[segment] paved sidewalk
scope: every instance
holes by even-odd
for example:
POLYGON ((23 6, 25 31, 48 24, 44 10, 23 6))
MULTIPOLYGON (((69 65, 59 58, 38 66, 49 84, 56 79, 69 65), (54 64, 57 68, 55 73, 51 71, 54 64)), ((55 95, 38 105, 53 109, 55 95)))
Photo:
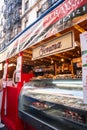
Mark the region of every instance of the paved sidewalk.
POLYGON ((5 125, 6 124, 0 123, 0 130, 8 130, 5 125))
POLYGON ((9 130, 5 127, 1 128, 0 129, 1 130, 9 130))

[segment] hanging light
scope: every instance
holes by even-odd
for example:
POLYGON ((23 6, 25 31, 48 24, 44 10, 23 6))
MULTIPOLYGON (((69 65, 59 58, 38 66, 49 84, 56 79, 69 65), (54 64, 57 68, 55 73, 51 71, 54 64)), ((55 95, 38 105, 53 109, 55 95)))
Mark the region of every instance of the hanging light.
POLYGON ((61 62, 64 62, 64 60, 65 59, 61 58, 61 62))
POLYGON ((52 58, 51 59, 51 64, 55 63, 54 62, 52 58))

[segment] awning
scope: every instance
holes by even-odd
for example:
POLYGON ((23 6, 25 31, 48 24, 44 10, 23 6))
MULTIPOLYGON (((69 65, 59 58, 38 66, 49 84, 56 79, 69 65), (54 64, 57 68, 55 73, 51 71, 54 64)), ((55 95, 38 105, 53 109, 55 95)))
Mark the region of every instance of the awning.
POLYGON ((20 52, 30 47, 47 38, 65 29, 65 28, 69 28, 69 27, 74 25, 81 21, 83 19, 77 19, 75 22, 75 18, 79 17, 80 16, 84 16, 82 15, 87 14, 87 2, 84 0, 76 0, 78 1, 70 0, 66 0, 60 5, 55 8, 45 16, 43 17, 32 25, 27 28, 15 38, 10 42, 9 46, 8 46, 3 50, 0 53, 0 62, 2 62, 14 56, 20 52), (84 9, 83 7, 84 5, 84 9))

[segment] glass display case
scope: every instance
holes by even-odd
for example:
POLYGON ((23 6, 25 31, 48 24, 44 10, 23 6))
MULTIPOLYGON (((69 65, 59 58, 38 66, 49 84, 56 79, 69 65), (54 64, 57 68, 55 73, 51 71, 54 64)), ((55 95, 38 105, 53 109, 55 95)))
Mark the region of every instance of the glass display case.
POLYGON ((67 79, 63 80, 43 79, 34 79, 29 82, 25 83, 21 90, 19 98, 19 107, 18 109, 19 113, 19 117, 23 119, 26 122, 30 124, 36 128, 38 130, 44 129, 45 130, 87 130, 87 106, 83 101, 83 95, 82 84, 82 80, 78 79, 67 79))

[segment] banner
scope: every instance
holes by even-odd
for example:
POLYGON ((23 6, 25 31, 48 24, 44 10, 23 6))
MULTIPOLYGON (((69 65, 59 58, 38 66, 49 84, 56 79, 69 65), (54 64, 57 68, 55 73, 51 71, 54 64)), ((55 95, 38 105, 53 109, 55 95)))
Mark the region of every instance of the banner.
POLYGON ((54 9, 48 14, 42 18, 32 26, 27 27, 27 28, 12 40, 6 48, 0 52, 0 62, 4 61, 5 60, 14 56, 20 52, 28 48, 49 37, 56 34, 61 31, 74 25, 82 21, 86 18, 87 18, 87 2, 84 0, 75 0, 77 1, 71 0, 67 0, 62 3, 62 4, 58 6, 54 9))
POLYGON ((87 105, 87 32, 85 32, 81 34, 80 37, 81 44, 82 58, 82 73, 83 87, 84 99, 84 103, 86 103, 87 105))

